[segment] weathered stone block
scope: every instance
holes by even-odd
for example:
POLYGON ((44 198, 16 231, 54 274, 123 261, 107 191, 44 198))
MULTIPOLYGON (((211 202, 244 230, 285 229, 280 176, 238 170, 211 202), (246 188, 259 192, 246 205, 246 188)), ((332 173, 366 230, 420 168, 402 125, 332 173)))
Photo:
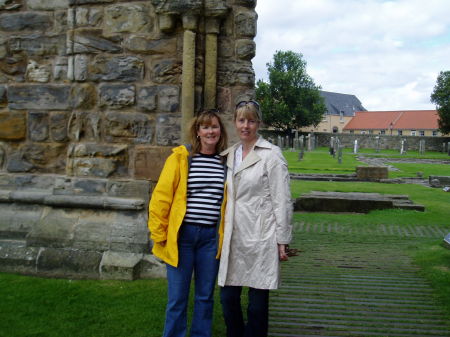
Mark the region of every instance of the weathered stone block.
POLYGON ((112 53, 118 53, 123 51, 120 45, 121 39, 117 36, 107 37, 102 36, 102 30, 96 29, 79 29, 75 30, 73 34, 68 33, 68 40, 67 44, 68 48, 68 53, 85 53, 96 54, 105 52, 112 53))
POLYGON ((242 60, 243 61, 225 61, 218 64, 218 85, 223 87, 230 86, 246 86, 253 87, 255 80, 255 76, 253 68, 251 62, 242 60))
POLYGON ((42 215, 37 224, 35 224, 27 236, 27 246, 42 247, 64 248, 72 246, 74 229, 79 220, 80 214, 79 210, 73 209, 54 208, 46 207, 43 211, 42 215))
POLYGON ((15 239, 23 239, 39 221, 42 214, 43 208, 42 206, 30 204, 10 203, 0 203, 0 211, 1 215, 0 220, 0 238, 15 239))
POLYGON ((49 134, 49 119, 48 112, 34 111, 33 112, 29 112, 28 117, 28 132, 30 140, 38 142, 42 142, 48 140, 49 134))
POLYGON ((179 111, 179 105, 180 101, 179 92, 179 86, 160 86, 158 90, 158 109, 163 112, 174 112, 179 111))
POLYGON ((238 11, 235 16, 234 20, 235 24, 235 30, 236 36, 240 37, 244 37, 255 38, 257 30, 256 22, 257 18, 257 14, 253 10, 249 11, 238 11))
POLYGON ((126 175, 128 171, 128 161, 127 146, 123 145, 102 145, 91 143, 84 143, 82 144, 77 144, 69 148, 68 153, 69 160, 67 166, 67 174, 77 176, 91 176, 105 178, 113 175, 118 176, 126 175))
POLYGON ((137 106, 140 110, 145 111, 152 111, 156 109, 156 100, 157 96, 158 88, 157 86, 144 86, 146 87, 142 87, 138 90, 137 97, 137 106))
POLYGON ((68 61, 67 57, 61 56, 56 58, 55 59, 53 70, 53 76, 55 80, 64 80, 68 78, 68 61))
POLYGON ((367 166, 358 166, 357 168, 356 166, 356 171, 357 179, 364 180, 374 180, 387 179, 388 177, 388 167, 374 166, 371 167, 367 166))
POLYGON ((97 93, 96 88, 93 84, 84 83, 82 84, 75 85, 71 88, 70 99, 70 104, 72 108, 79 109, 90 109, 94 107, 96 103, 97 99, 97 93))
POLYGON ((180 78, 182 71, 182 66, 180 61, 168 59, 163 59, 155 62, 153 67, 151 76, 154 82, 162 84, 179 84, 180 78))
POLYGON ((73 186, 74 190, 77 194, 88 195, 100 195, 105 193, 106 191, 107 180, 101 179, 84 179, 76 178, 73 182, 73 186))
POLYGON ((25 56, 16 54, 15 55, 9 56, 3 57, 5 58, 0 59, 0 69, 4 74, 11 75, 18 75, 20 76, 25 74, 27 66, 27 61, 25 56))
POLYGON ((65 47, 66 45, 66 35, 46 36, 38 35, 34 33, 23 37, 19 37, 11 38, 9 42, 10 48, 12 52, 24 52, 31 56, 46 56, 57 55, 61 56, 65 55, 66 51, 65 47))
POLYGON ((172 55, 176 53, 177 47, 177 42, 176 38, 166 39, 151 39, 145 36, 133 35, 124 41, 124 47, 130 51, 137 53, 147 54, 151 55, 158 54, 165 54, 172 55))
POLYGON ((165 264, 160 260, 154 256, 149 254, 145 254, 141 260, 140 265, 140 278, 145 279, 162 278, 166 278, 166 268, 165 264))
POLYGON ((251 8, 255 8, 257 0, 235 0, 234 4, 237 5, 243 6, 251 8))
POLYGON ((20 140, 26 138, 26 114, 22 112, 0 112, 0 140, 20 140))
POLYGON ((7 162, 7 167, 6 167, 8 172, 27 172, 31 171, 34 167, 29 161, 25 159, 22 153, 13 153, 9 155, 7 162))
POLYGON ((0 268, 2 272, 20 273, 29 274, 35 273, 36 269, 36 260, 40 249, 33 247, 26 247, 25 241, 17 240, 9 240, 7 241, 0 241, 0 268))
POLYGON ((51 10, 64 9, 68 8, 69 2, 68 0, 26 0, 27 6, 29 9, 38 10, 51 10))
POLYGON ((450 186, 450 176, 436 176, 430 175, 429 178, 429 182, 431 187, 437 187, 437 188, 446 186, 450 186))
POLYGON ((23 109, 50 110, 66 110, 70 107, 69 98, 70 86, 66 85, 11 85, 8 90, 8 105, 10 109, 25 110, 23 109))
POLYGON ((181 121, 181 114, 167 113, 162 113, 157 115, 156 132, 156 141, 157 145, 166 146, 171 146, 176 145, 180 143, 180 139, 181 127, 180 125, 181 121))
POLYGON ((106 132, 105 139, 110 142, 123 142, 146 143, 150 142, 154 133, 153 131, 154 127, 152 121, 148 115, 140 113, 120 112, 108 112, 105 116, 105 128, 106 132))
POLYGON ((50 66, 45 64, 41 65, 36 62, 32 60, 30 60, 27 66, 26 75, 27 80, 30 82, 34 82, 47 83, 49 80, 51 75, 50 72, 50 66))
POLYGON ((11 32, 14 31, 21 31, 25 30, 29 31, 31 30, 44 31, 52 26, 52 18, 47 14, 35 12, 21 12, 17 13, 12 13, 4 14, 0 15, 0 30, 11 32))
POLYGON ((67 127, 68 127, 69 116, 68 112, 51 112, 50 115, 50 135, 52 140, 58 142, 62 142, 67 141, 68 137, 68 131, 67 127))
POLYGON ((172 147, 158 147, 147 145, 140 145, 135 148, 134 161, 134 177, 138 179, 148 179, 154 182, 156 182, 159 178, 160 173, 168 156, 172 153, 172 147))
POLYGON ((22 5, 21 0, 0 0, 0 10, 15 10, 19 9, 22 5))
POLYGON ((135 101, 135 85, 118 84, 114 84, 106 85, 100 85, 100 104, 103 106, 107 106, 114 109, 119 109, 125 107, 134 105, 135 101))
POLYGON ((75 248, 102 251, 108 250, 110 246, 111 223, 116 220, 115 212, 102 211, 96 210, 84 210, 79 222, 76 226, 74 233, 74 240, 73 247, 75 248))
POLYGON ((145 180, 113 180, 109 179, 107 182, 107 194, 112 197, 133 198, 139 198, 143 199, 146 203, 148 202, 151 188, 149 181, 145 180))
POLYGON ((142 257, 142 254, 135 254, 131 253, 119 252, 108 251, 103 254, 103 257, 100 266, 100 277, 103 279, 128 280, 133 280, 139 277, 139 263, 142 257))
POLYGON ((70 139, 77 141, 84 140, 93 141, 97 140, 98 142, 100 139, 100 115, 94 114, 87 112, 80 112, 72 112, 68 122, 69 134, 70 139))
POLYGON ((144 61, 140 58, 133 56, 123 56, 117 57, 97 56, 89 68, 89 79, 96 81, 106 81, 133 82, 142 80, 144 75, 144 61))
POLYGON ((70 278, 99 278, 99 268, 102 256, 100 252, 80 250, 76 249, 65 249, 43 248, 40 253, 37 262, 37 268, 38 274, 46 276, 70 278))
POLYGON ((256 44, 253 40, 247 39, 241 39, 236 41, 236 56, 240 59, 246 60, 250 60, 255 56, 256 50, 256 44))
POLYGON ((77 7, 76 9, 75 16, 75 20, 74 25, 76 24, 77 27, 84 26, 96 26, 100 23, 103 18, 103 12, 101 9, 93 7, 77 7))
POLYGON ((0 106, 5 106, 7 102, 7 87, 4 85, 0 85, 0 106))
POLYGON ((147 6, 141 3, 129 3, 125 4, 119 4, 110 6, 105 9, 105 34, 118 33, 150 32, 153 28, 154 24, 154 18, 149 16, 149 10, 147 6))
POLYGON ((88 55, 82 54, 78 54, 73 57, 73 68, 71 67, 72 63, 69 64, 69 78, 78 81, 84 81, 88 79, 88 67, 90 60, 88 55))
POLYGON ((72 5, 76 5, 93 4, 97 4, 110 3, 114 1, 115 0, 69 0, 69 4, 72 5))
POLYGON ((124 252, 139 253, 149 252, 149 238, 147 226, 147 212, 127 212, 127 214, 121 213, 117 214, 117 220, 112 224, 111 231, 111 250, 124 252))
POLYGON ((23 161, 32 165, 32 168, 42 173, 63 173, 66 165, 65 161, 67 144, 63 143, 33 143, 24 145, 21 149, 22 157, 23 161))

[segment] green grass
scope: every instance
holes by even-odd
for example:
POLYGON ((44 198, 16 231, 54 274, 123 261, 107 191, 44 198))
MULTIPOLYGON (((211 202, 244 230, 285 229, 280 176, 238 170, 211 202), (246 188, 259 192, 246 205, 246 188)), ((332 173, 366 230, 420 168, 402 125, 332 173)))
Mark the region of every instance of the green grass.
POLYGON ((421 267, 421 273, 431 284, 434 289, 434 295, 437 300, 445 311, 446 315, 450 318, 450 249, 445 248, 441 242, 436 242, 435 244, 429 245, 424 245, 414 252, 414 262, 421 267))
MULTIPOLYGON (((134 282, 48 279, 8 274, 0 274, 0 337, 59 337, 63 336, 98 337, 160 337, 163 330, 167 291, 167 280, 138 280, 134 282)), ((225 331, 217 290, 214 313, 214 336, 225 336, 225 331)), ((190 305, 192 308, 192 295, 190 305)))
POLYGON ((400 170, 398 171, 389 171, 389 178, 410 177, 416 177, 418 172, 421 172, 423 177, 427 179, 431 175, 446 176, 450 176, 450 165, 436 164, 427 164, 405 163, 388 163, 400 170))
POLYGON ((331 182, 311 181, 291 180, 291 192, 293 198, 311 191, 361 192, 367 192, 391 194, 406 194, 414 203, 425 205, 425 212, 394 209, 373 211, 367 214, 353 214, 311 213, 296 213, 294 216, 295 221, 302 221, 306 223, 330 223, 353 224, 391 224, 406 225, 410 224, 427 225, 440 225, 444 226, 449 224, 450 214, 450 193, 444 191, 440 189, 435 189, 419 185, 407 184, 394 184, 359 182, 331 182))

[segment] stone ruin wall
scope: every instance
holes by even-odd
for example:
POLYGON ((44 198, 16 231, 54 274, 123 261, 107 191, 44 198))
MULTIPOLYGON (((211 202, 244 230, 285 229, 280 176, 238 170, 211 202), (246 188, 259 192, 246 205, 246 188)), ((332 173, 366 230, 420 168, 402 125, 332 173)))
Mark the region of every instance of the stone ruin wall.
POLYGON ((163 267, 150 253, 151 246, 147 228, 147 203, 164 161, 173 146, 183 142, 187 123, 194 113, 204 108, 219 107, 229 127, 234 106, 237 101, 254 97, 254 74, 251 61, 255 53, 256 18, 255 0, 0 0, 0 271, 48 276, 82 278, 130 279, 163 276, 163 267))

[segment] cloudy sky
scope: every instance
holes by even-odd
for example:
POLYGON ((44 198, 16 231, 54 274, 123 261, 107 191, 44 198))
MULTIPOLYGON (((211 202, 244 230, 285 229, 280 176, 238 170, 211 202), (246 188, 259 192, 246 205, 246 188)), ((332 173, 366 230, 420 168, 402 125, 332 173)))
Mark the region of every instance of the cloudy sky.
POLYGON ((430 102, 430 96, 440 71, 450 70, 450 0, 297 0, 258 0, 256 10, 258 14, 258 32, 256 37, 257 51, 253 63, 257 79, 267 80, 267 63, 272 61, 273 55, 277 50, 298 52, 302 53, 307 63, 307 72, 322 90, 356 95, 367 110, 394 110, 435 109, 435 105, 430 102))

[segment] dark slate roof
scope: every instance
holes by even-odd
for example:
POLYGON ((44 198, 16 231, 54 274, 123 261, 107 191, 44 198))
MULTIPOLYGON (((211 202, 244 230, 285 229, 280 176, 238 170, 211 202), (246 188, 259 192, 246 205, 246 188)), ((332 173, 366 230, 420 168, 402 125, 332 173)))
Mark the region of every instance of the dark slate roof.
POLYGON ((356 111, 367 111, 362 105, 358 98, 354 95, 337 93, 324 91, 320 91, 321 96, 324 97, 328 115, 340 115, 340 112, 343 111, 345 116, 354 116, 356 111))

